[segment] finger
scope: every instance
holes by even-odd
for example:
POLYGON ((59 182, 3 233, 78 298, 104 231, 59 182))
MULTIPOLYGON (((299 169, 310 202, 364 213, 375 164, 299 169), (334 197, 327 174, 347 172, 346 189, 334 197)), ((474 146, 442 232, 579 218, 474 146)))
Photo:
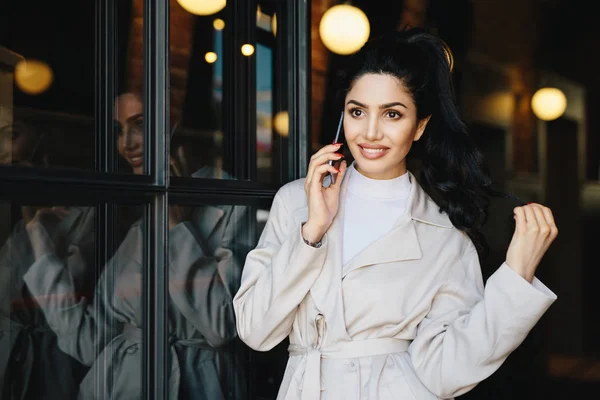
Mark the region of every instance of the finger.
POLYGON ((170 155, 169 161, 172 171, 172 175, 175 176, 181 176, 181 172, 179 167, 175 159, 171 156, 170 155))
POLYGON ((338 152, 333 152, 329 153, 326 153, 314 159, 313 162, 316 166, 326 163, 330 161, 336 161, 341 159, 344 157, 342 153, 338 152))
POLYGON ((332 154, 336 152, 341 148, 341 143, 336 145, 329 145, 325 146, 318 151, 311 157, 307 174, 307 176, 312 176, 316 167, 324 162, 325 162, 322 158, 321 161, 317 161, 322 155, 327 154, 332 154))
POLYGON ((321 190, 322 183, 325 176, 328 172, 333 174, 337 174, 338 170, 328 164, 322 164, 316 168, 313 174, 310 185, 311 190, 321 190))
POLYGON ((327 145, 323 147, 316 152, 311 159, 317 158, 324 154, 328 153, 332 153, 337 151, 341 148, 342 144, 343 143, 336 143, 338 144, 333 144, 327 145))
POLYGON ((534 230, 538 230, 539 228, 533 209, 532 205, 528 205, 523 207, 525 215, 527 222, 527 227, 528 231, 534 230))
POLYGON ((52 207, 43 207, 45 208, 40 208, 35 211, 36 214, 49 214, 53 213, 53 211, 52 207))
POLYGON ((66 217, 69 213, 69 211, 68 210, 63 208, 64 209, 58 209, 54 211, 54 214, 60 218, 62 219, 62 218, 66 217))
POLYGON ((550 228, 546 221, 540 205, 536 204, 529 206, 532 210, 538 226, 540 234, 542 234, 544 238, 548 237, 550 233, 550 228))
POLYGON ((515 215, 516 224, 515 226, 515 230, 517 233, 521 233, 526 231, 526 217, 524 212, 523 207, 516 207, 513 211, 515 215))
POLYGON ((177 152, 178 157, 180 166, 181 166, 181 170, 182 176, 189 176, 188 165, 187 159, 185 153, 183 146, 179 146, 177 152))
POLYGON ((556 237, 558 233, 558 229, 555 222, 552 212, 549 208, 545 207, 542 206, 541 208, 548 225, 550 228, 552 238, 556 237))
POLYGON ((343 160, 340 165, 339 169, 339 173, 336 176, 336 180, 335 184, 329 186, 329 188, 334 188, 332 189, 338 190, 340 189, 343 178, 347 168, 347 161, 343 160))
POLYGON ((324 164, 330 160, 335 160, 340 159, 344 156, 339 153, 335 153, 336 149, 339 150, 339 146, 329 145, 323 148, 313 155, 311 158, 308 169, 305 184, 305 188, 309 188, 311 184, 315 169, 320 165, 324 164), (328 152, 324 152, 324 150, 328 150, 328 152))
POLYGON ((314 158, 311 161, 307 173, 308 182, 307 180, 307 186, 310 186, 313 177, 316 169, 320 166, 324 164, 328 164, 329 161, 333 161, 338 160, 343 158, 343 155, 339 153, 326 153, 314 158))
POLYGON ((339 165, 335 166, 345 157, 340 153, 327 153, 317 158, 313 161, 313 171, 314 173, 314 168, 316 168, 324 164, 329 164, 339 169, 339 165))

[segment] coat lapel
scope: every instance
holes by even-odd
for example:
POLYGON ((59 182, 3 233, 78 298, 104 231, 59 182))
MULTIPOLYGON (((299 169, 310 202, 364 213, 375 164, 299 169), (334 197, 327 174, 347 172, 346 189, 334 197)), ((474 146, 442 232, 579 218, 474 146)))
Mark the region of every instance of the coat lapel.
POLYGON ((200 237, 198 239, 208 247, 212 253, 218 246, 221 238, 220 235, 214 235, 215 231, 219 222, 225 214, 225 211, 218 207, 207 205, 201 205, 203 206, 196 207, 192 216, 192 221, 200 237))
MULTIPOLYGON (((420 186, 413 174, 409 171, 409 178, 412 184, 407 205, 406 211, 398 220, 391 231, 365 248, 353 257, 343 268, 343 277, 355 270, 366 266, 401 261, 422 259, 422 252, 415 225, 416 221, 445 228, 452 228, 452 224, 446 215, 439 212, 439 208, 420 186)), ((352 173, 358 173, 352 168, 352 173)))
POLYGON ((343 278, 349 273, 359 268, 371 265, 400 261, 420 259, 422 256, 421 249, 413 222, 408 216, 403 215, 398 222, 393 230, 368 246, 351 259, 343 268, 343 278))

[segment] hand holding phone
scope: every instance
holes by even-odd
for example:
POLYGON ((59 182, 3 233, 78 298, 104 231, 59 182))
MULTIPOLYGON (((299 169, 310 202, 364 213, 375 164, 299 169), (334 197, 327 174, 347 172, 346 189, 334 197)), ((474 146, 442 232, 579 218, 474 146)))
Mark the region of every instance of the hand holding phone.
POLYGON ((343 155, 339 153, 341 147, 340 138, 343 116, 342 111, 334 143, 323 147, 311 157, 304 185, 308 204, 308 219, 302 227, 302 235, 305 240, 315 243, 320 241, 329 228, 338 211, 340 195, 341 182, 345 173, 347 164, 344 160, 343 155))

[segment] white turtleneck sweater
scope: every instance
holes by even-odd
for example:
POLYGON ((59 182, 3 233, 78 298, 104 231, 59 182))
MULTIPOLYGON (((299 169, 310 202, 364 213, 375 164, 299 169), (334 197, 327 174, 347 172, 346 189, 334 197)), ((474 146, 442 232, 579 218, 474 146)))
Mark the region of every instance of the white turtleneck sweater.
POLYGON ((347 264, 353 257, 373 242, 387 234, 405 211, 407 202, 411 189, 411 184, 408 173, 396 178, 385 180, 378 180, 369 178, 361 174, 352 164, 349 168, 348 182, 344 208, 343 241, 343 265, 347 264))

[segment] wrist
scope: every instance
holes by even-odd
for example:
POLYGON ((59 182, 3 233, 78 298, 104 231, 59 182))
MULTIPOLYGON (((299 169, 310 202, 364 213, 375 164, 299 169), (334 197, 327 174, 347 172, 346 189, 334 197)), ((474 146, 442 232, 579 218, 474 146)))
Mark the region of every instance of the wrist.
POLYGON ((512 264, 508 262, 505 263, 519 275, 530 283, 532 282, 535 274, 528 269, 522 267, 517 264, 512 264))
POLYGON ((301 231, 303 239, 310 242, 315 243, 321 242, 324 235, 325 230, 314 225, 313 226, 310 222, 306 222, 302 224, 302 231, 301 231))

